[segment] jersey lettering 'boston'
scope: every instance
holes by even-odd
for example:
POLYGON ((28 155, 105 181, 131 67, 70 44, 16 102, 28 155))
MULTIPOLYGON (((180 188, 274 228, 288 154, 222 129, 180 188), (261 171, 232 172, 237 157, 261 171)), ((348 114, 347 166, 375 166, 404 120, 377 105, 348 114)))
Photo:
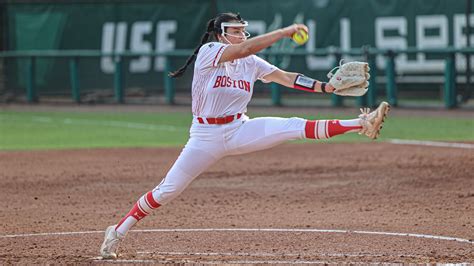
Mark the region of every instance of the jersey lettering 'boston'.
POLYGON ((217 76, 213 88, 219 88, 228 87, 237 88, 250 92, 250 82, 245 80, 234 80, 224 75, 225 76, 217 76))

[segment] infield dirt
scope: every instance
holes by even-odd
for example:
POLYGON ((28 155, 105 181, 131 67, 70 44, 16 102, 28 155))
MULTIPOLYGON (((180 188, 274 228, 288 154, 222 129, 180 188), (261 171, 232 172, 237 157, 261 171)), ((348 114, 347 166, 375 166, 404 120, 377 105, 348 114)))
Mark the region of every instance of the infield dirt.
MULTIPOLYGON (((472 149, 465 149, 396 145, 378 142, 357 144, 287 144, 257 153, 225 158, 195 180, 176 200, 160 208, 139 223, 135 229, 242 228, 330 229, 409 233, 456 237, 471 240, 470 243, 445 240, 398 236, 345 233, 292 232, 131 232, 121 247, 120 259, 149 260, 153 262, 213 262, 264 261, 270 263, 278 261, 347 262, 474 262, 474 154, 472 149)), ((93 263, 103 238, 103 233, 44 236, 14 237, 6 238, 1 236, 32 233, 99 231, 118 221, 142 194, 154 188, 161 180, 179 154, 180 148, 151 149, 103 149, 48 151, 0 152, 0 200, 3 209, 0 213, 0 264, 75 263, 93 263)))

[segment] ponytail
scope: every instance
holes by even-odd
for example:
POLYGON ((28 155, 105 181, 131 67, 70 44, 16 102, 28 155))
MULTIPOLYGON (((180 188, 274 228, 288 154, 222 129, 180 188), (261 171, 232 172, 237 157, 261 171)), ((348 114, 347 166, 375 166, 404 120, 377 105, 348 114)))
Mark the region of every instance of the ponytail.
POLYGON ((196 57, 198 53, 200 48, 208 41, 210 36, 215 30, 215 19, 211 19, 207 24, 207 28, 206 33, 202 36, 201 41, 198 47, 195 49, 193 54, 189 57, 188 58, 186 62, 182 67, 175 71, 168 74, 170 77, 175 78, 181 77, 184 73, 189 65, 193 62, 196 57))

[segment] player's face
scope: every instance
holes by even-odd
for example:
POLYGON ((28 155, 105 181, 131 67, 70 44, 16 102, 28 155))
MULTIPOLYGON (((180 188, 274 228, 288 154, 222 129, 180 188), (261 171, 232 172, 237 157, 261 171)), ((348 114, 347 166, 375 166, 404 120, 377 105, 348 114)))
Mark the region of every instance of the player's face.
POLYGON ((226 32, 225 36, 228 41, 232 44, 236 44, 244 42, 247 38, 246 34, 245 27, 230 27, 226 29, 226 32))

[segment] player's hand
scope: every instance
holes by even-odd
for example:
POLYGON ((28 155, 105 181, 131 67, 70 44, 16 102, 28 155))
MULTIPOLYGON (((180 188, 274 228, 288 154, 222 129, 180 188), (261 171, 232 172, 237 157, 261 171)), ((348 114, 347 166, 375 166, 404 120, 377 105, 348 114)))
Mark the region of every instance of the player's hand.
POLYGON ((293 25, 283 28, 282 30, 285 37, 290 38, 292 37, 292 35, 300 30, 304 30, 304 31, 308 32, 308 27, 302 24, 293 24, 293 25))
POLYGON ((336 89, 329 83, 327 83, 325 89, 327 94, 328 93, 333 93, 336 89))

